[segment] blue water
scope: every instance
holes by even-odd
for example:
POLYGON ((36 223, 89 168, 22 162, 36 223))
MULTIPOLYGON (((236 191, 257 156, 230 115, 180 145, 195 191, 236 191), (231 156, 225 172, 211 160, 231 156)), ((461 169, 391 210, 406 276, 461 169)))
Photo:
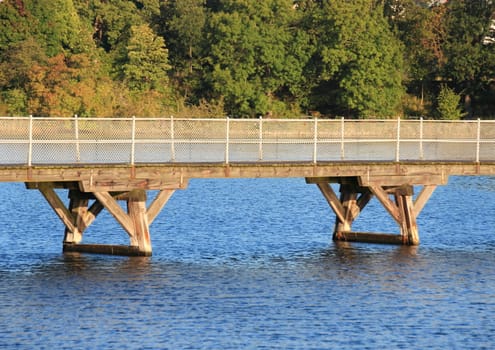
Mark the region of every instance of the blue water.
MULTIPOLYGON (((63 226, 40 194, 19 184, 0 184, 0 348, 27 349, 159 349, 492 349, 495 344, 495 179, 484 177, 452 177, 448 185, 437 189, 418 219, 421 242, 419 248, 353 243, 334 243, 330 240, 335 217, 315 185, 306 185, 303 179, 191 180, 188 190, 177 191, 152 226, 153 258, 136 258, 81 254, 61 254, 63 226)), ((127 236, 109 214, 103 212, 85 235, 84 242, 128 244, 127 236)), ((399 230, 377 201, 373 200, 355 223, 354 229, 395 233, 399 230)))

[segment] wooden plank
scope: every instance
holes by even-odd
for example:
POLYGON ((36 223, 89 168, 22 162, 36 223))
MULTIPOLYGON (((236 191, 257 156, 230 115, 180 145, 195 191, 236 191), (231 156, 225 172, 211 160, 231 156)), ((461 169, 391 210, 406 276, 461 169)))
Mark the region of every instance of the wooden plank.
POLYGON ((414 213, 416 217, 420 214, 425 205, 435 190, 437 186, 433 185, 425 185, 420 192, 416 198, 414 204, 414 213))
POLYGON ((149 224, 151 225, 157 216, 171 197, 175 191, 176 190, 161 190, 150 205, 147 211, 147 215, 149 224))
POLYGON ((318 183, 317 185, 320 190, 330 206, 340 221, 343 222, 345 221, 345 212, 343 207, 340 201, 331 187, 328 183, 318 183))
POLYGON ((134 226, 132 221, 112 196, 107 192, 94 192, 95 196, 98 200, 111 214, 121 225, 131 238, 133 238, 135 234, 134 226))
POLYGON ((40 184, 38 188, 39 190, 50 205, 57 215, 62 221, 67 229, 72 232, 76 232, 76 228, 74 224, 72 215, 65 205, 56 193, 52 187, 48 184, 40 184))
POLYGON ((400 225, 401 224, 401 220, 399 210, 397 206, 391 201, 388 195, 384 189, 381 186, 375 185, 369 187, 371 191, 377 198, 384 207, 390 214, 395 221, 400 225))

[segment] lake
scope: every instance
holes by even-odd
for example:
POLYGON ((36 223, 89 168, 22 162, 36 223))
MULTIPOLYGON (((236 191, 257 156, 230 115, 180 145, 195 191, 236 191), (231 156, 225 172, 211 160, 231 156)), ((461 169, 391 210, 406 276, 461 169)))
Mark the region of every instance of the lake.
MULTIPOLYGON (((495 177, 451 177, 448 186, 438 187, 418 219, 421 246, 414 247, 353 243, 334 243, 331 239, 335 217, 315 185, 307 185, 303 179, 255 179, 191 180, 188 189, 176 192, 151 227, 153 254, 152 258, 138 258, 62 253, 63 226, 39 192, 26 190, 23 184, 0 184, 0 348, 31 349, 324 349, 491 349, 495 343, 495 177)), ((85 234, 84 243, 128 243, 127 235, 108 213, 102 213, 85 234)), ((366 208, 353 227, 357 231, 398 232, 398 228, 375 198, 366 208)))

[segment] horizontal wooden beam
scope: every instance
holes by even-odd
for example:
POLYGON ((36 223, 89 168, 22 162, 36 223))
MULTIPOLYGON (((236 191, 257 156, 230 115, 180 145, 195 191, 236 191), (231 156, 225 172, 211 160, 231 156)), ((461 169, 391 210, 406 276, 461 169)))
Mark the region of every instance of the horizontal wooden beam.
POLYGON ((308 177, 305 179, 307 184, 329 183, 343 184, 347 184, 358 185, 358 177, 354 176, 355 177, 339 177, 335 176, 331 177, 327 176, 328 177, 308 177))
POLYGON ((79 183, 76 181, 69 181, 65 182, 26 182, 25 185, 27 189, 40 189, 40 187, 44 187, 48 186, 54 189, 61 189, 78 190, 79 188, 79 183))
POLYGON ((377 186, 383 186, 424 185, 446 185, 448 181, 448 177, 443 174, 421 174, 419 175, 416 174, 412 175, 367 175, 359 177, 359 184, 364 187, 377 186))
POLYGON ((357 242, 370 243, 387 244, 391 244, 402 245, 403 241, 402 236, 397 234, 374 233, 366 232, 338 232, 334 237, 335 241, 357 242))
POLYGON ((99 244, 78 244, 64 243, 63 248, 64 253, 74 252, 81 253, 104 254, 108 255, 131 256, 151 256, 151 252, 144 252, 140 250, 138 246, 113 245, 99 244))
POLYGON ((495 175, 495 162, 476 163, 472 162, 358 162, 336 162, 311 163, 301 162, 268 162, 236 163, 225 164, 219 163, 175 163, 128 165, 91 165, 83 166, 79 165, 15 166, 6 166, 0 165, 0 182, 63 182, 86 181, 88 185, 101 183, 105 186, 114 186, 118 184, 107 185, 109 181, 129 181, 124 187, 128 190, 128 184, 136 185, 136 189, 146 187, 153 187, 166 188, 163 184, 149 183, 158 180, 163 183, 169 182, 183 184, 185 180, 195 178, 257 178, 261 177, 272 178, 304 178, 327 177, 333 178, 348 177, 360 177, 364 184, 377 182, 392 176, 397 176, 392 183, 380 183, 380 185, 401 185, 416 182, 420 184, 444 184, 450 175, 495 175))
POLYGON ((161 179, 122 179, 116 178, 114 179, 108 180, 90 179, 81 181, 81 187, 84 192, 99 192, 126 191, 130 191, 138 189, 145 190, 179 189, 185 189, 187 186, 187 181, 183 179, 182 180, 178 179, 165 180, 161 179))

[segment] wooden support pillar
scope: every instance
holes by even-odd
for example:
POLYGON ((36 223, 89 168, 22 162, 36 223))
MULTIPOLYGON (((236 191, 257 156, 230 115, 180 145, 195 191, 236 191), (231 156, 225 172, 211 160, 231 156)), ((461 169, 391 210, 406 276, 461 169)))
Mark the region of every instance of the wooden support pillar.
POLYGON ((151 244, 148 219, 146 207, 146 192, 143 190, 134 190, 129 193, 127 201, 128 214, 133 226, 133 236, 131 236, 131 242, 138 246, 139 251, 146 255, 151 255, 152 251, 151 244))
MULTIPOLYGON (((160 190, 148 209, 147 210, 146 203, 147 198, 145 190, 133 190, 115 197, 108 192, 94 192, 93 194, 98 200, 112 215, 121 225, 128 234, 130 238, 130 246, 126 255, 132 255, 151 256, 152 250, 149 227, 156 217, 175 191, 171 189, 160 190), (127 214, 122 208, 116 200, 126 200, 127 204, 127 214)), ((111 252, 115 255, 117 251, 122 255, 122 248, 112 247, 111 252)), ((98 252, 104 251, 108 251, 100 247, 98 252)))
POLYGON ((433 183, 424 185, 418 196, 413 200, 414 188, 411 184, 398 185, 400 179, 391 179, 396 182, 391 186, 385 186, 371 182, 362 185, 363 181, 356 178, 308 178, 306 183, 315 183, 318 187, 336 215, 336 222, 333 236, 333 240, 412 245, 420 244, 417 222, 417 218, 436 187, 433 183), (385 209, 397 223, 400 229, 400 235, 352 231, 352 224, 374 195, 385 209), (329 184, 330 181, 340 183, 340 197, 339 199, 329 184), (392 194, 394 201, 390 198, 392 194))
POLYGON ((416 219, 416 215, 414 211, 413 194, 413 190, 412 186, 408 186, 404 188, 397 189, 394 194, 397 205, 399 209, 400 226, 402 241, 404 245, 419 245, 420 242, 419 237, 417 223, 416 219))
POLYGON ((85 230, 83 217, 87 214, 88 210, 88 206, 89 200, 82 198, 74 197, 70 198, 69 207, 69 211, 72 215, 72 218, 74 227, 74 231, 73 231, 66 227, 65 232, 64 243, 80 243, 82 240, 84 228, 85 230))
POLYGON ((148 208, 146 206, 146 191, 141 189, 121 192, 107 192, 103 191, 91 192, 82 192, 77 183, 48 183, 27 183, 26 186, 30 189, 38 189, 45 198, 65 226, 64 247, 64 252, 81 252, 105 254, 150 256, 152 252, 149 227, 175 191, 175 189, 161 189, 148 208), (105 207, 121 225, 130 237, 130 246, 120 246, 103 244, 81 244, 84 231, 89 227, 105 207), (69 204, 68 209, 56 192, 54 188, 69 189, 69 204), (118 200, 125 200, 127 204, 127 212, 118 204, 118 200), (90 207, 90 200, 95 200, 90 207))
POLYGON ((340 201, 342 205, 343 211, 343 221, 337 217, 335 226, 334 235, 334 239, 338 239, 340 232, 344 232, 351 231, 352 223, 359 213, 359 209, 357 206, 357 193, 348 185, 340 185, 340 201))
POLYGON ((333 237, 334 240, 341 240, 345 238, 345 234, 352 231, 352 225, 366 205, 368 204, 372 196, 369 190, 362 188, 353 184, 340 184, 340 201, 344 211, 343 215, 344 221, 341 221, 339 217, 336 218, 336 222, 333 237))
POLYGON ((315 182, 332 209, 336 215, 336 221, 333 236, 333 240, 356 240, 357 233, 348 234, 352 232, 352 225, 361 212, 371 199, 373 194, 366 188, 359 186, 355 178, 346 178, 340 179, 340 200, 324 177, 323 181, 307 179, 307 183, 315 182))
POLYGON ((77 189, 71 189, 69 192, 69 211, 72 215, 72 219, 75 230, 73 233, 67 226, 65 232, 64 243, 78 244, 82 241, 83 233, 92 223, 103 209, 104 208, 99 201, 95 200, 93 204, 88 208, 90 199, 94 199, 93 194, 82 192, 77 189))

